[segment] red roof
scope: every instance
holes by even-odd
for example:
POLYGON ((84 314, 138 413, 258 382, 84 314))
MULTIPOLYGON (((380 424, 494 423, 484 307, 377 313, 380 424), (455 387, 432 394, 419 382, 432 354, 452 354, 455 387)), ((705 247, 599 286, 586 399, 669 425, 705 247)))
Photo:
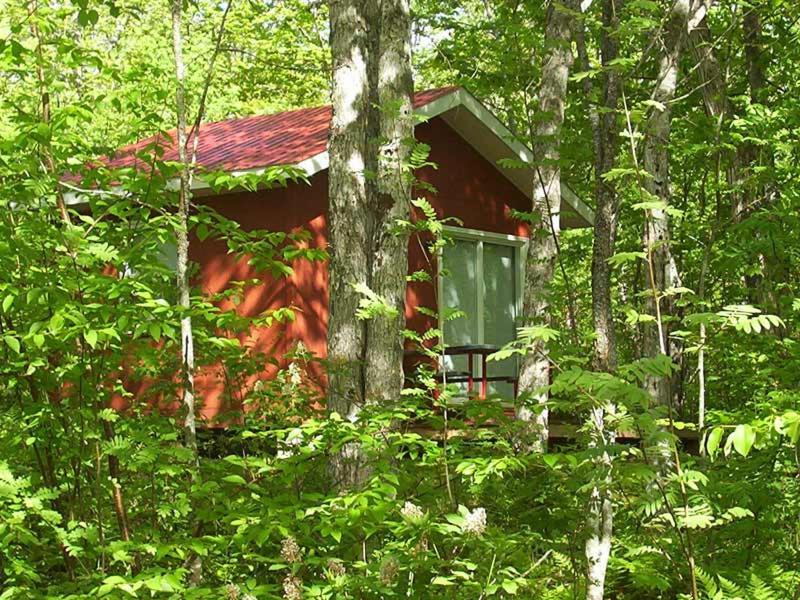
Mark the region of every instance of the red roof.
MULTIPOLYGON (((197 165, 209 170, 235 171, 279 165, 297 164, 327 150, 328 131, 331 115, 331 106, 320 106, 267 115, 261 115, 201 124, 197 154, 197 165)), ((122 148, 105 164, 111 168, 135 167, 143 162, 136 155, 148 146, 158 143, 164 146, 162 160, 177 161, 177 153, 173 130, 164 135, 154 136, 122 148)), ((445 87, 415 93, 413 107, 418 108, 455 91, 457 87, 445 87)))

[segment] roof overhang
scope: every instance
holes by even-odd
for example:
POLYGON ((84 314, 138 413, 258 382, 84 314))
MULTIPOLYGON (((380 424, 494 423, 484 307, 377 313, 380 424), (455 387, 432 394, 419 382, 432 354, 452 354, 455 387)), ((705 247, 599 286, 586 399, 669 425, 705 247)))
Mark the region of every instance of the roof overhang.
MULTIPOLYGON (((439 116, 480 154, 495 167, 527 197, 531 200, 536 179, 534 155, 531 149, 521 143, 507 127, 488 109, 466 90, 459 88, 451 93, 435 100, 417 109, 418 114, 429 119, 439 116), (503 165, 503 159, 531 165, 527 168, 507 167, 503 165)), ((562 228, 578 228, 594 225, 594 214, 591 208, 580 199, 569 186, 561 181, 561 205, 558 209, 562 228)))
MULTIPOLYGON (((414 110, 417 115, 426 119, 440 117, 482 156, 494 166, 527 197, 531 200, 536 173, 534 167, 534 154, 528 147, 521 143, 503 123, 471 94, 462 88, 457 89, 414 110), (515 168, 502 166, 503 159, 510 159, 528 164, 531 168, 515 168)), ((562 229, 588 227, 594 225, 594 211, 578 197, 572 189, 562 181, 561 186, 562 203, 558 210, 562 229)), ((309 177, 329 167, 329 153, 325 151, 296 165, 304 170, 309 177)), ((262 173, 265 169, 253 169, 236 174, 262 173)), ((198 180, 198 187, 204 184, 198 180)))

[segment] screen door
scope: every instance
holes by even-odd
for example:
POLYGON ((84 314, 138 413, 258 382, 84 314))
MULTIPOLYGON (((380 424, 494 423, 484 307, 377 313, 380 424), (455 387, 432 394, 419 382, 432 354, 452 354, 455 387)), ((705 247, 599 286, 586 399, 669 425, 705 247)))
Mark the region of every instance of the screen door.
MULTIPOLYGON (((453 228, 449 233, 452 239, 443 249, 441 260, 441 294, 442 318, 454 308, 464 315, 443 322, 444 344, 450 346, 468 344, 492 344, 500 347, 515 339, 520 280, 519 269, 524 239, 507 236, 497 236, 453 228)), ((500 362, 491 361, 486 364, 488 377, 517 375, 517 359, 513 357, 500 362)), ((490 382, 489 394, 509 398, 513 397, 513 385, 505 382, 490 382)), ((466 356, 446 356, 444 366, 446 370, 468 371, 466 356)), ((480 359, 476 355, 473 368, 476 378, 480 377, 480 359)))

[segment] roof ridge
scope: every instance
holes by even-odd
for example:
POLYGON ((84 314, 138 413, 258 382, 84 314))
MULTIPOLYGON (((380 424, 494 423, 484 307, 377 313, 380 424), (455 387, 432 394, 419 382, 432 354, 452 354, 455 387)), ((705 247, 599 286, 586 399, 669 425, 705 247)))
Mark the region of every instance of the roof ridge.
MULTIPOLYGON (((331 104, 318 104, 310 106, 293 108, 276 112, 264 113, 257 113, 212 121, 205 121, 201 123, 200 127, 232 122, 240 122, 255 119, 289 115, 295 113, 331 108, 331 104)), ((414 91, 414 97, 433 92, 442 92, 451 90, 455 91, 463 86, 451 85, 432 88, 427 88, 423 90, 414 91)), ((164 132, 160 132, 151 136, 147 139, 153 138, 164 132)), ((175 127, 166 131, 169 132, 175 131, 175 127)), ((140 140, 137 144, 145 140, 140 140)))
MULTIPOLYGON (((325 104, 265 114, 257 114, 201 123, 198 150, 198 164, 207 168, 217 168, 225 170, 243 170, 281 164, 297 164, 325 150, 331 109, 330 104, 325 104)), ((154 145, 161 147, 161 160, 175 160, 176 147, 176 128, 160 131, 118 148, 114 153, 104 159, 106 166, 113 168, 136 167, 140 162, 137 157, 139 153, 154 145)), ((461 86, 444 86, 414 92, 414 107, 418 108, 461 89, 461 86)))

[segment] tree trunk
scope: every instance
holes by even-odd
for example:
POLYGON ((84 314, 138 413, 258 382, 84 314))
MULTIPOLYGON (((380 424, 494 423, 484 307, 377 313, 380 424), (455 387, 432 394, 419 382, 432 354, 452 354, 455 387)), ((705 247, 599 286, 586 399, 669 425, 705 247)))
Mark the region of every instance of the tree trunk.
POLYGON ((403 385, 403 338, 406 284, 408 268, 408 237, 397 230, 396 221, 409 219, 411 182, 408 166, 413 135, 413 108, 412 103, 413 83, 411 65, 411 22, 409 0, 382 0, 378 44, 377 88, 379 131, 378 167, 375 194, 370 198, 373 236, 370 281, 370 288, 386 302, 396 316, 377 316, 367 321, 367 328, 364 377, 366 401, 386 404, 398 401, 403 385))
MULTIPOLYGON (((192 452, 194 465, 190 472, 190 476, 193 481, 197 478, 199 463, 196 430, 196 411, 194 389, 194 372, 195 366, 192 323, 190 313, 191 305, 190 282, 188 277, 189 259, 189 216, 191 205, 191 166, 187 157, 187 123, 185 97, 185 69, 182 44, 182 0, 172 0, 172 27, 175 68, 177 129, 176 129, 178 156, 180 167, 180 180, 176 235, 177 258, 176 263, 176 276, 178 292, 178 305, 181 312, 182 403, 185 412, 183 429, 185 446, 192 452)), ((192 552, 184 564, 190 571, 189 580, 192 585, 198 585, 202 578, 202 561, 199 555, 192 552)))
POLYGON ((184 420, 184 443, 191 450, 197 465, 196 412, 194 390, 194 353, 192 323, 189 311, 191 306, 190 283, 188 278, 189 248, 188 230, 191 201, 191 167, 187 158, 187 123, 185 97, 185 68, 183 56, 182 23, 182 0, 172 0, 172 30, 176 88, 177 140, 178 160, 180 164, 180 180, 178 214, 178 226, 176 230, 177 261, 176 268, 176 276, 178 291, 178 304, 181 312, 182 392, 182 401, 185 413, 184 420))
MULTIPOLYGON (((617 368, 616 340, 611 297, 611 267, 609 260, 614 254, 617 231, 619 208, 616 190, 612 182, 603 180, 603 176, 614 168, 619 138, 619 128, 616 114, 621 87, 620 74, 609 65, 618 57, 619 10, 622 4, 621 0, 604 0, 602 10, 601 54, 604 71, 603 77, 602 108, 597 122, 595 168, 595 193, 596 203, 592 265, 592 303, 595 338, 594 347, 594 371, 615 373, 617 368)), ((614 442, 614 431, 606 431, 605 415, 614 413, 614 406, 594 407, 590 417, 592 425, 590 447, 597 449, 599 455, 595 458, 597 482, 590 493, 587 522, 588 536, 585 545, 585 554, 587 562, 587 600, 602 600, 613 534, 613 506, 610 491, 612 480, 610 455, 602 448, 614 442)))
MULTIPOLYGON (((668 149, 671 124, 670 102, 674 99, 677 86, 681 53, 686 34, 701 22, 707 9, 705 4, 696 0, 676 0, 672 6, 660 40, 663 50, 660 58, 657 79, 651 98, 658 104, 651 111, 646 124, 644 147, 644 169, 649 175, 644 185, 652 200, 660 201, 660 205, 646 211, 646 221, 643 233, 643 245, 646 249, 648 262, 647 277, 649 291, 646 304, 647 312, 656 318, 656 324, 645 327, 643 338, 643 356, 671 355, 675 362, 680 362, 681 348, 675 343, 670 349, 669 324, 664 318, 674 312, 672 296, 664 295, 665 290, 680 286, 678 270, 670 249, 670 231, 668 213, 670 201, 669 154, 668 149)), ((670 378, 650 376, 646 380, 646 388, 657 404, 664 406, 672 404, 672 383, 670 378)))
MULTIPOLYGON (((561 189, 559 160, 559 148, 569 73, 573 60, 570 28, 571 16, 554 2, 549 6, 545 37, 548 52, 542 68, 539 96, 539 109, 543 117, 535 127, 534 157, 536 164, 533 185, 532 211, 535 217, 525 267, 525 283, 523 301, 523 317, 528 322, 550 323, 548 287, 552 279, 557 255, 557 238, 560 228, 560 212, 561 189)), ((549 429, 548 424, 547 393, 541 390, 549 385, 549 365, 548 350, 543 342, 535 341, 533 346, 521 361, 519 380, 520 402, 517 407, 516 417, 527 424, 520 445, 523 450, 542 452, 546 449, 549 429), (535 410, 531 407, 535 404, 541 405, 535 410)), ((575 0, 564 3, 569 10, 574 10, 575 0)))
MULTIPOLYGON (((751 104, 766 104, 768 100, 766 93, 765 59, 762 35, 762 28, 758 4, 746 7, 742 22, 745 52, 751 104)), ((762 275, 748 278, 748 288, 757 292, 756 301, 760 303, 765 311, 777 315, 781 315, 780 293, 775 287, 775 281, 785 281, 787 276, 787 259, 782 254, 782 249, 770 238, 771 250, 759 255, 762 275)), ((744 181, 744 205, 736 215, 737 219, 744 218, 753 207, 758 204, 765 206, 770 203, 775 194, 774 190, 758 181, 758 169, 765 167, 774 167, 774 158, 770 145, 760 147, 752 143, 742 144, 743 157, 742 162, 746 170, 744 181)), ((756 232, 757 237, 767 236, 773 237, 772 232, 756 232)))
MULTIPOLYGON (((335 0, 330 4, 331 48, 333 63, 332 99, 333 113, 329 142, 329 220, 331 248, 328 348, 329 371, 328 411, 356 422, 365 403, 387 404, 399 399, 403 384, 403 337, 408 248, 407 236, 396 230, 396 221, 409 218, 411 176, 407 169, 413 135, 410 7, 408 0, 335 0), (362 296, 357 287, 368 288, 384 301, 390 310, 361 321, 355 317, 362 296)), ((349 443, 331 458, 330 467, 335 486, 346 489, 361 484, 370 474, 361 445, 349 443)))
MULTIPOLYGON (((751 103, 756 104, 762 101, 764 85, 764 77, 761 56, 761 26, 759 14, 754 6, 746 6, 742 21, 742 30, 744 41, 744 50, 751 103)), ((743 173, 739 182, 743 189, 736 195, 737 201, 733 202, 731 218, 735 224, 745 218, 752 205, 757 194, 756 187, 752 181, 754 168, 758 165, 758 149, 751 141, 745 141, 738 149, 743 173)), ((759 286, 759 282, 750 281, 754 288, 759 286)))
MULTIPOLYGON (((756 148, 752 142, 745 141, 738 145, 735 152, 725 152, 721 147, 721 134, 725 121, 731 119, 735 112, 735 108, 729 97, 727 85, 723 70, 714 51, 714 41, 706 19, 703 19, 690 34, 691 45, 697 61, 701 89, 706 113, 715 123, 718 158, 720 164, 726 163, 724 168, 727 183, 731 189, 730 220, 734 223, 740 222, 752 204, 755 195, 748 177, 756 156, 756 148)), ((747 68, 751 102, 758 103, 764 84, 759 47, 760 31, 760 20, 754 8, 748 8, 743 18, 743 24, 747 68)))
MULTIPOLYGON (((329 211, 330 252, 328 346, 328 390, 327 407, 329 414, 338 413, 342 418, 352 421, 357 419, 364 401, 363 361, 366 336, 366 324, 356 318, 360 296, 355 286, 368 286, 371 233, 369 220, 369 193, 366 173, 370 167, 369 144, 371 99, 369 65, 373 48, 369 28, 373 23, 370 0, 332 0, 330 4, 330 42, 333 66, 332 89, 332 117, 329 138, 329 211)), ((350 444, 331 456, 330 469, 335 485, 345 488, 356 485, 363 480, 363 454, 358 445, 350 444)))

